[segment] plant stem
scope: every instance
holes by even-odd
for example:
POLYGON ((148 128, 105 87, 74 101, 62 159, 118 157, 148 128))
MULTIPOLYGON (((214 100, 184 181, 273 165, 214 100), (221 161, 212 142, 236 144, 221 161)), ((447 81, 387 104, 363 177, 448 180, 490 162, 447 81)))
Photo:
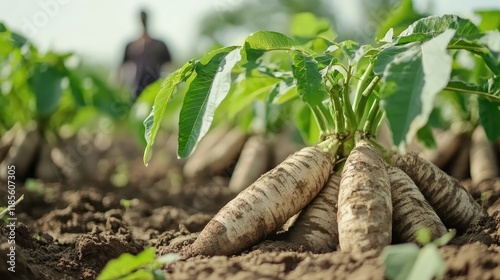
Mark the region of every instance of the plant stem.
POLYGON ((342 107, 340 102, 338 93, 335 89, 331 89, 331 95, 333 109, 335 117, 335 129, 337 130, 334 132, 340 135, 344 135, 346 130, 345 127, 345 122, 342 110, 342 107))
POLYGON ((364 124, 363 131, 366 132, 370 133, 372 132, 371 129, 378 113, 380 108, 379 105, 379 99, 375 99, 375 100, 370 109, 369 112, 368 116, 365 123, 364 124))
POLYGON ((324 141, 318 144, 317 143, 317 147, 324 151, 329 153, 333 156, 335 157, 337 156, 337 152, 340 146, 341 146, 341 142, 337 139, 329 138, 324 141))
POLYGON ((331 114, 323 104, 322 103, 318 105, 318 107, 322 114, 326 122, 327 127, 326 128, 328 132, 333 133, 335 132, 335 122, 332 115, 331 114))
POLYGON ((375 118, 370 132, 374 135, 377 135, 378 133, 378 129, 379 129, 381 124, 384 119, 385 115, 385 111, 381 110, 378 110, 377 114, 375 118))
POLYGON ((335 82, 330 75, 327 74, 326 77, 332 85, 332 86, 329 90, 331 99, 332 101, 332 105, 335 118, 334 117, 335 123, 335 129, 334 133, 341 135, 345 134, 345 122, 342 108, 338 92, 335 88, 335 82))
POLYGON ((364 113, 366 104, 368 100, 370 94, 374 89, 378 83, 380 79, 380 77, 379 76, 375 76, 371 81, 369 84, 362 93, 359 102, 355 108, 357 120, 360 122, 364 113))
POLYGON ((368 78, 371 74, 374 67, 374 64, 370 62, 367 68, 366 69, 363 73, 358 82, 355 92, 354 106, 355 110, 357 108, 363 93, 364 89, 368 86, 369 82, 368 78))
POLYGON ((356 130, 357 126, 357 122, 355 114, 352 106, 350 101, 349 90, 351 75, 352 67, 350 66, 349 65, 346 79, 342 93, 342 98, 344 102, 344 111, 346 114, 345 119, 346 117, 346 127, 348 131, 349 132, 353 132, 356 130))

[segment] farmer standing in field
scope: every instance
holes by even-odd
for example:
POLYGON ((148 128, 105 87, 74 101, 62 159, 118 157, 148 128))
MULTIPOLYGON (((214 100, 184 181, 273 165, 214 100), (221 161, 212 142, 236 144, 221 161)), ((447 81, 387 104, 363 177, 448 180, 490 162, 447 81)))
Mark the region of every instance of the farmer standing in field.
POLYGON ((143 29, 142 35, 136 40, 126 45, 124 57, 120 71, 121 80, 129 85, 133 90, 134 100, 137 99, 141 92, 151 83, 155 81, 160 77, 160 73, 166 71, 171 62, 171 55, 165 43, 150 36, 148 30, 148 14, 142 9, 140 16, 143 29))

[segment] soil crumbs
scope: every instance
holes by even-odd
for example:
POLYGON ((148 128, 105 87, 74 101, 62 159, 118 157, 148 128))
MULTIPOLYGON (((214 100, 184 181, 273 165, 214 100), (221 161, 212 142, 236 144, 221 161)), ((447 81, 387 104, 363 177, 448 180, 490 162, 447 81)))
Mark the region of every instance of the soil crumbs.
MULTIPOLYGON (((124 187, 116 187, 107 182, 94 182, 86 184, 81 182, 44 184, 41 188, 33 189, 20 183, 16 184, 16 194, 25 194, 25 198, 15 209, 17 221, 15 232, 16 251, 15 273, 8 271, 7 255, 10 251, 9 236, 12 230, 0 220, 0 280, 67 279, 95 279, 108 261, 126 253, 137 254, 147 247, 156 247, 158 255, 179 251, 194 241, 197 235, 217 211, 236 195, 227 189, 228 176, 218 176, 199 183, 182 181, 181 166, 169 162, 156 162, 146 169, 143 164, 141 151, 131 152, 134 148, 116 150, 115 154, 109 154, 109 160, 121 155, 127 155, 129 181, 124 187)), ((378 257, 367 255, 357 255, 340 252, 314 254, 276 240, 267 240, 236 256, 196 257, 178 261, 163 267, 167 279, 384 279, 384 270, 378 257)), ((477 200, 482 201, 489 214, 463 234, 456 237, 447 245, 439 248, 447 264, 445 279, 500 279, 500 197, 500 180, 476 190, 468 184, 464 184, 477 200), (482 194, 485 190, 490 191, 486 200, 482 194)), ((175 144, 174 150, 154 157, 153 160, 169 160, 168 153, 175 154, 175 144)), ((0 184, 0 198, 7 198, 7 188, 0 184)))
MULTIPOLYGON (((58 184, 44 185, 44 191, 37 193, 30 192, 18 185, 18 192, 26 195, 25 201, 16 207, 18 222, 15 230, 16 252, 16 273, 8 272, 6 259, 10 245, 7 239, 11 230, 0 221, 0 279, 95 279, 108 261, 126 252, 136 254, 149 246, 156 246, 158 254, 176 252, 193 241, 217 210, 235 196, 226 189, 222 178, 203 186, 203 192, 195 185, 185 185, 181 190, 159 183, 149 186, 148 191, 142 191, 146 186, 118 188, 109 186, 89 187, 78 185, 73 186, 58 184), (126 209, 120 202, 121 198, 137 198, 139 202, 126 209), (165 195, 159 196, 160 191, 165 195)), ((163 267, 168 279, 384 279, 383 270, 379 258, 371 256, 359 256, 339 252, 316 254, 289 247, 279 241, 268 240, 236 256, 196 257, 176 262, 163 267)), ((466 233, 453 239, 449 245, 439 248, 447 263, 445 279, 500 279, 500 210, 484 218, 466 233)))

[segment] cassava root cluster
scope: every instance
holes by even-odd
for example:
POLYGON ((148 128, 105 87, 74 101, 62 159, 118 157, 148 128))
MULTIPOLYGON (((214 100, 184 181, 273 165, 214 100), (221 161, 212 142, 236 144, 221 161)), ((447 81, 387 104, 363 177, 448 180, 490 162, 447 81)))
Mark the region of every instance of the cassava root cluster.
POLYGON ((356 252, 379 251, 396 240, 400 242, 416 242, 416 232, 423 227, 429 228, 432 240, 446 234, 448 228, 456 228, 459 232, 464 231, 486 213, 481 207, 457 181, 429 162, 413 154, 400 155, 394 154, 388 160, 368 141, 360 140, 348 156, 341 171, 334 161, 338 146, 332 149, 332 145, 304 148, 289 157, 276 167, 262 176, 221 209, 207 225, 193 244, 185 248, 184 253, 188 255, 230 255, 238 253, 262 240, 267 236, 281 228, 285 222, 300 211, 299 217, 284 235, 288 241, 301 246, 306 250, 314 252, 327 252, 339 249, 346 252, 356 252))

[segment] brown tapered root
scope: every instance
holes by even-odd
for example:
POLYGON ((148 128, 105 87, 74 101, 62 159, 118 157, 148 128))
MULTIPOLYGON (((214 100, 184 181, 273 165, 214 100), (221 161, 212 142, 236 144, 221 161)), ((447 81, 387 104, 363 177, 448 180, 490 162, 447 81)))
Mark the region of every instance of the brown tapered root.
POLYGON ((302 210, 297 219, 287 233, 289 241, 295 244, 300 245, 306 250, 318 253, 323 253, 335 251, 338 245, 337 207, 340 179, 340 173, 332 173, 325 185, 314 199, 302 210))
POLYGON ((406 173, 397 167, 389 167, 388 172, 391 184, 391 190, 393 206, 393 233, 397 236, 399 241, 404 242, 417 242, 417 231, 424 227, 429 229, 431 236, 431 240, 437 239, 447 233, 447 229, 433 209, 426 200, 416 185, 406 173))
POLYGON ((455 228, 463 232, 479 219, 485 212, 481 207, 464 188, 460 185, 459 181, 451 177, 436 166, 414 153, 409 153, 401 156, 394 154, 392 158, 392 164, 402 170, 413 180, 429 203, 434 209, 447 228, 455 228))

